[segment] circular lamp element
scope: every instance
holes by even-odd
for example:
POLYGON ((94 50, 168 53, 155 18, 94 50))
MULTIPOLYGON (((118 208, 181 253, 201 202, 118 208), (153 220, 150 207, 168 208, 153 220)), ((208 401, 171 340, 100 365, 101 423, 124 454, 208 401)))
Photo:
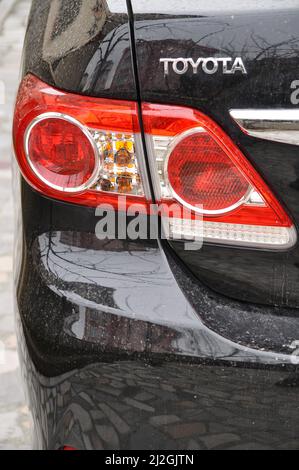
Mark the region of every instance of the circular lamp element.
POLYGON ((166 172, 171 191, 174 197, 185 206, 199 213, 208 214, 220 214, 228 212, 243 204, 249 196, 251 187, 246 179, 223 149, 213 138, 210 134, 199 128, 187 132, 175 139, 170 150, 168 158, 166 160, 166 172))
POLYGON ((59 191, 74 193, 80 192, 89 188, 97 181, 99 172, 99 159, 96 145, 88 130, 79 122, 73 118, 59 113, 49 113, 38 116, 30 125, 25 134, 25 146, 26 156, 32 170, 38 178, 50 187, 59 191))

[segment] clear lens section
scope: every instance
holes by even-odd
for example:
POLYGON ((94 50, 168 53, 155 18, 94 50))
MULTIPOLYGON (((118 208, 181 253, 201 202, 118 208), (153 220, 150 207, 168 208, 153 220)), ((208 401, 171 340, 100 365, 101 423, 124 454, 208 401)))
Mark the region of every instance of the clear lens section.
MULTIPOLYGON (((130 134, 90 130, 91 133, 96 143, 98 149, 101 165, 100 177, 93 189, 112 193, 125 194, 139 196, 144 196, 141 175, 138 165, 136 150, 136 143, 138 136, 130 134)), ((142 157, 138 154, 138 158, 142 157)))
POLYGON ((165 162, 167 154, 168 149, 173 141, 173 137, 161 136, 147 136, 150 141, 151 147, 153 147, 153 155, 155 156, 156 168, 153 170, 158 172, 160 186, 158 190, 162 199, 168 199, 172 198, 171 190, 167 183, 166 179, 165 170, 165 162))
POLYGON ((274 246, 284 248, 291 246, 294 241, 295 233, 292 228, 281 227, 261 226, 236 224, 209 222, 205 221, 203 225, 203 237, 205 241, 221 242, 222 241, 236 245, 245 245, 265 247, 269 247, 273 248, 274 246))
POLYGON ((203 241, 204 233, 203 229, 204 223, 202 219, 191 219, 165 218, 163 225, 164 233, 169 239, 176 240, 182 240, 203 241))
POLYGON ((248 225, 201 221, 184 221, 168 218, 167 223, 168 231, 170 239, 181 240, 199 240, 202 235, 202 241, 207 242, 230 244, 236 246, 247 246, 263 248, 278 248, 285 249, 292 246, 296 240, 296 233, 294 228, 280 227, 272 227, 248 225))

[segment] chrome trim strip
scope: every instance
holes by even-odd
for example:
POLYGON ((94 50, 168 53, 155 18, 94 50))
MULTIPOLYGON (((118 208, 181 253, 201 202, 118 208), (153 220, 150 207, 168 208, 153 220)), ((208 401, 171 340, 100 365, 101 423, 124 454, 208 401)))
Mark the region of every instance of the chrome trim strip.
POLYGON ((235 121, 243 132, 251 136, 267 140, 290 144, 293 145, 299 145, 299 109, 231 109, 229 112, 231 116, 235 121))

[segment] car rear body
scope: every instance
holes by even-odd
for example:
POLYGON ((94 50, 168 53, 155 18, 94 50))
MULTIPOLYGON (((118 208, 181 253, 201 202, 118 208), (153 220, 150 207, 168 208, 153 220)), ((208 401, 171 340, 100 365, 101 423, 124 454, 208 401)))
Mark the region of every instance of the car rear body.
MULTIPOLYGON (((35 448, 56 449, 68 446, 80 449, 221 449, 298 448, 299 417, 297 359, 299 340, 299 298, 298 281, 299 249, 295 237, 289 246, 278 249, 206 242, 200 250, 185 250, 182 241, 155 238, 98 240, 96 229, 99 220, 94 207, 53 198, 33 189, 16 168, 15 181, 17 217, 15 278, 17 323, 22 368, 35 425, 35 448)), ((230 0, 226 6, 217 1, 211 9, 193 1, 168 2, 164 9, 157 1, 145 2, 33 0, 24 49, 23 76, 33 76, 51 88, 69 94, 97 99, 130 101, 137 104, 149 191, 154 200, 155 193, 145 128, 144 103, 192 108, 214 121, 246 158, 251 166, 264 181, 293 225, 296 234, 299 218, 298 193, 298 101, 295 96, 299 69, 298 5, 296 1, 255 3, 249 6, 230 0), (194 73, 191 61, 183 74, 172 69, 176 59, 241 57, 244 67, 227 74, 221 60, 212 74, 200 68, 194 73), (272 111, 266 119, 258 112, 272 111)))

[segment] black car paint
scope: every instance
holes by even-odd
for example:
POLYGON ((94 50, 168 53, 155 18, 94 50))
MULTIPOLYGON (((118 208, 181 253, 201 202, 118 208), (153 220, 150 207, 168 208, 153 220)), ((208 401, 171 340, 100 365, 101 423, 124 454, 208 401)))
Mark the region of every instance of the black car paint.
MULTIPOLYGON (((95 235, 96 218, 94 210, 50 200, 36 193, 21 179, 17 239, 19 266, 16 266, 17 316, 20 355, 35 423, 35 446, 42 448, 58 448, 65 444, 80 448, 155 449, 261 447, 297 447, 298 423, 297 389, 299 381, 290 345, 298 339, 297 287, 297 248, 285 253, 277 253, 208 246, 191 258, 176 245, 160 241, 121 241, 100 242, 95 235)), ((233 38, 244 28, 242 15, 230 19, 222 15, 200 18, 188 15, 138 14, 135 19, 135 31, 139 86, 136 90, 130 54, 130 26, 124 13, 108 14, 98 30, 82 32, 75 46, 58 40, 69 24, 63 5, 54 23, 50 0, 34 0, 24 50, 23 73, 32 73, 53 86, 81 94, 127 99, 139 99, 156 102, 169 102, 197 107, 215 119, 239 145, 282 199, 296 221, 299 216, 296 203, 297 189, 294 183, 298 148, 255 140, 242 135, 227 115, 229 107, 290 107, 287 90, 263 80, 273 69, 286 88, 295 76, 298 54, 282 60, 277 52, 260 64, 255 64, 255 51, 242 50, 249 72, 249 79, 234 77, 227 84, 219 74, 200 90, 195 78, 187 76, 180 80, 170 77, 166 86, 157 63, 162 53, 160 31, 167 47, 177 47, 180 55, 189 53, 190 43, 202 27, 209 32, 215 23, 221 24, 221 40, 231 45, 236 53, 233 38), (53 49, 43 38, 46 29, 50 38, 58 39, 53 49), (144 63, 151 64, 157 78, 144 68, 144 63), (116 76, 107 78, 112 69, 116 76), (164 34, 172 37, 170 44, 164 34), (177 39, 178 31, 185 36, 177 39)), ((299 13, 286 11, 280 26, 283 34, 297 38, 295 26, 299 13)), ((72 1, 72 6, 84 15, 94 15, 95 25, 103 18, 104 2, 96 2, 98 10, 86 9, 81 1, 72 1)), ((259 20, 253 15, 245 18, 249 28, 259 31, 259 20)), ((269 30, 277 14, 266 11, 264 18, 269 30)), ((213 33, 215 51, 221 50, 218 32, 213 33)), ((83 23, 89 25, 94 22, 90 18, 83 23)))
POLYGON ((137 96, 131 59, 130 32, 127 13, 114 14, 109 12, 106 2, 100 1, 92 1, 87 5, 78 0, 69 0, 65 2, 53 2, 49 0, 39 1, 33 0, 25 42, 25 53, 23 63, 23 73, 31 72, 46 82, 61 89, 91 96, 97 96, 121 99, 137 100, 137 96), (77 10, 78 25, 68 33, 68 11, 77 10), (34 27, 38 24, 39 28, 34 27), (70 3, 71 7, 67 8, 70 3))
MULTIPOLYGON (((176 17, 172 14, 161 19, 135 18, 135 34, 137 53, 137 65, 142 101, 179 104, 199 109, 214 119, 231 137, 264 178, 290 213, 296 224, 299 220, 298 202, 298 147, 257 139, 243 134, 230 117, 229 110, 236 108, 291 108, 291 84, 298 75, 299 46, 298 27, 299 11, 288 10, 274 13, 267 11, 257 13, 229 15, 217 14, 199 17, 176 17), (211 76, 201 72, 193 74, 192 67, 185 75, 176 75, 170 67, 169 74, 164 78, 163 64, 159 64, 160 57, 191 57, 195 60, 200 57, 212 56, 220 57, 242 57, 247 70, 247 76, 237 72, 233 75, 224 75, 221 70, 211 76)), ((171 245, 197 277, 209 287, 219 292, 241 300, 255 303, 294 307, 299 307, 299 292, 297 288, 299 255, 298 246, 281 253, 222 247, 207 245, 195 254, 184 250, 180 242, 175 242, 171 245)))

